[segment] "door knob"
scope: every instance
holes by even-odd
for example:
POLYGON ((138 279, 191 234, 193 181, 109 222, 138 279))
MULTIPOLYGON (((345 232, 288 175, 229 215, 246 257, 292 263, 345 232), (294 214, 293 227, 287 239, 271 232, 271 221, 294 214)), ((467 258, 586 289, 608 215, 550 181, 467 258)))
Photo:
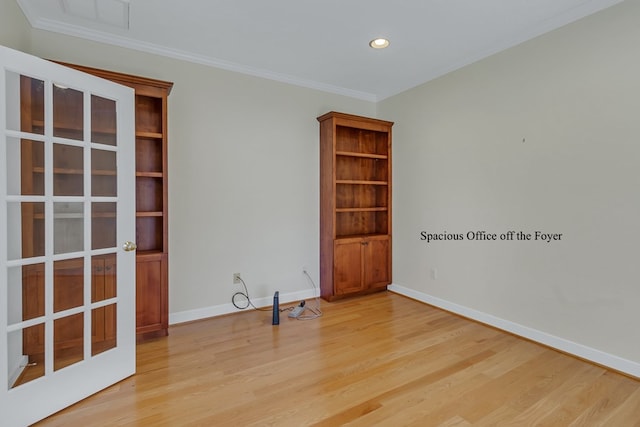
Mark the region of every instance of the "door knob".
POLYGON ((136 244, 130 241, 126 241, 123 245, 123 249, 128 252, 136 250, 137 246, 136 244))

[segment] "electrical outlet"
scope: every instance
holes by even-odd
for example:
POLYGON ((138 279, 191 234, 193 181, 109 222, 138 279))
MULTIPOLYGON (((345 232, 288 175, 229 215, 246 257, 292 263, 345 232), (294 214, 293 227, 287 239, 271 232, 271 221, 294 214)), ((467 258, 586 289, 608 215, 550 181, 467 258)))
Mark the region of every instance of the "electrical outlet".
POLYGON ((438 276, 438 272, 437 268, 433 268, 429 271, 431 272, 431 277, 433 280, 437 280, 438 276))
POLYGON ((237 284, 241 283, 241 277, 240 273, 234 273, 233 276, 233 284, 237 284))
POLYGON ((306 265, 302 265, 302 270, 303 274, 306 273, 310 272, 309 271, 307 266, 306 265))

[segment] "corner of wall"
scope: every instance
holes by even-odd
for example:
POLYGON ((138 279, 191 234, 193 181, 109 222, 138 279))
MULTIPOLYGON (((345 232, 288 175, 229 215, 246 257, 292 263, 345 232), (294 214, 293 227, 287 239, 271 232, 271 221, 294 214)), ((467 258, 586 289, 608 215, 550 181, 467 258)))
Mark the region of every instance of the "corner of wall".
POLYGON ((0 44, 18 50, 25 52, 29 52, 31 48, 31 26, 19 6, 15 0, 9 0, 0 2, 0 44))

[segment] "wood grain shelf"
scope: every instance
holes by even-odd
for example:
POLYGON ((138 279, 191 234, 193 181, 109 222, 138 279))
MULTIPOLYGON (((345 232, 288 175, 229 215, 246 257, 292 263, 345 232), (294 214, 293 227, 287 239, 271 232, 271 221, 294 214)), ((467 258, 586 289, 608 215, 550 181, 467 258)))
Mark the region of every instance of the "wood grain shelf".
POLYGON ((356 157, 363 158, 380 159, 384 160, 388 159, 388 155, 374 154, 368 153, 352 152, 340 151, 336 151, 336 156, 356 157))
POLYGON ((157 178, 162 178, 164 177, 164 173, 162 172, 136 172, 136 177, 140 177, 157 178))
POLYGON ((358 185, 379 185, 384 186, 388 185, 388 181, 380 181, 358 180, 336 180, 335 183, 337 184, 358 185))
POLYGON ((146 212, 142 211, 138 211, 137 213, 136 211, 136 217, 140 218, 145 217, 162 217, 164 212, 160 211, 146 212))
POLYGON ((386 207, 372 207, 368 208, 336 208, 336 212, 338 213, 359 212, 387 212, 389 209, 386 207))
MULTIPOLYGON (((70 123, 59 123, 54 122, 53 127, 54 131, 63 131, 84 132, 84 127, 76 124, 70 123)), ((93 134, 108 135, 116 135, 116 128, 106 128, 94 127, 88 130, 93 134)), ((45 124, 43 120, 31 120, 32 127, 36 129, 43 129, 45 124)))
POLYGON ((136 256, 139 257, 143 257, 155 256, 155 257, 165 254, 161 251, 155 250, 137 250, 136 252, 136 256))
MULTIPOLYGON (((84 213, 58 213, 53 216, 54 220, 65 219, 75 220, 78 219, 84 219, 84 213)), ((100 213, 92 213, 90 217, 94 219, 99 218, 117 218, 115 213, 102 212, 100 213)), ((44 220, 45 218, 44 213, 37 213, 32 215, 32 218, 36 220, 44 220)))
POLYGON ((136 137, 144 138, 157 139, 162 139, 164 134, 157 132, 136 131, 135 134, 136 137))
MULTIPOLYGON (((54 175, 83 175, 85 170, 81 169, 56 168, 54 168, 53 171, 54 175)), ((90 171, 92 176, 117 176, 117 171, 111 170, 94 170, 96 169, 90 171)), ((32 168, 32 173, 42 174, 45 172, 44 167, 37 166, 32 168)))

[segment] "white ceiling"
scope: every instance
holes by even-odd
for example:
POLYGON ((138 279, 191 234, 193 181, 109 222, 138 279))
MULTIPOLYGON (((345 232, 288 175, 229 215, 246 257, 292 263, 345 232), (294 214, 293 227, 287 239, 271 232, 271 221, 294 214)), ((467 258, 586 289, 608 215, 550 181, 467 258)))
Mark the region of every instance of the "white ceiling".
POLYGON ((33 27, 203 64, 372 101, 384 99, 502 50, 618 3, 623 0, 398 0, 394 2, 378 0, 44 0, 16 0, 33 27), (391 44, 386 50, 374 50, 367 45, 370 40, 380 36, 388 38, 391 44))

